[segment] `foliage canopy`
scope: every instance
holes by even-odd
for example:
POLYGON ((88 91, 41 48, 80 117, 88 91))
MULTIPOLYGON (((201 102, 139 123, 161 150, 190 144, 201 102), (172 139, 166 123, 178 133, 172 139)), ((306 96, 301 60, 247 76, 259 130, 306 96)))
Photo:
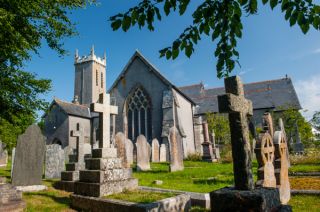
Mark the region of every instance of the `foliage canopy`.
MULTIPOLYGON (((196 45, 203 35, 211 37, 212 41, 217 41, 216 48, 214 54, 217 59, 216 69, 218 78, 226 77, 231 73, 237 62, 239 65, 239 53, 237 50, 237 42, 242 36, 243 26, 241 17, 256 14, 258 10, 258 0, 204 0, 199 2, 198 7, 194 10, 192 15, 193 21, 170 46, 159 51, 161 57, 165 57, 168 59, 174 59, 178 57, 179 53, 183 51, 187 57, 190 57, 194 51, 194 45, 196 45)), ((190 0, 142 0, 139 4, 129 9, 125 12, 110 17, 111 27, 115 30, 121 29, 126 32, 130 27, 137 25, 141 28, 145 26, 151 31, 155 30, 153 24, 156 20, 161 21, 163 15, 168 16, 170 13, 178 11, 182 17, 190 4, 190 0)), ((299 25, 303 33, 307 33, 310 27, 319 30, 320 26, 320 6, 315 4, 312 0, 261 0, 264 5, 269 4, 272 9, 280 5, 282 11, 285 15, 285 19, 289 22, 290 26, 299 25)))

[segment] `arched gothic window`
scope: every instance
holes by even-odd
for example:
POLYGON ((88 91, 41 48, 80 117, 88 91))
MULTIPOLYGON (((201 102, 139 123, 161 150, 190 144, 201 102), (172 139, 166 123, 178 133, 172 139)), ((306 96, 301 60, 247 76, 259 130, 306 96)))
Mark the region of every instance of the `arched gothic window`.
POLYGON ((152 134, 151 127, 152 129, 151 116, 151 104, 150 100, 147 95, 142 88, 138 87, 131 95, 128 99, 128 105, 127 103, 128 109, 127 115, 128 119, 128 138, 132 140, 133 141, 141 134, 142 134, 148 139, 146 140, 151 140, 152 134))

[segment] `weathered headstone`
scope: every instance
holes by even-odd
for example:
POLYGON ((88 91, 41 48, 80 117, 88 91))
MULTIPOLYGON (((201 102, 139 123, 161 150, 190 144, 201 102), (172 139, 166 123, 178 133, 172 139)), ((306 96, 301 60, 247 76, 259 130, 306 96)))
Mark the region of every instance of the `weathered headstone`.
POLYGON ((87 196, 99 197, 115 193, 119 193, 125 190, 130 190, 138 188, 138 183, 137 179, 132 178, 132 169, 123 167, 121 160, 117 155, 117 148, 115 148, 111 142, 110 133, 110 116, 118 114, 118 107, 110 105, 110 94, 102 93, 99 96, 99 103, 91 103, 91 112, 99 112, 99 149, 92 149, 92 157, 85 160, 85 169, 79 171, 79 180, 75 184, 74 191, 75 197, 71 196, 71 198, 83 198, 85 202, 88 198, 87 196))
POLYGON ((42 133, 38 125, 34 124, 29 126, 25 132, 25 133, 19 136, 16 149, 14 162, 12 176, 12 185, 17 186, 26 186, 41 185, 42 183, 43 164, 44 160, 45 148, 45 138, 42 133))
POLYGON ((126 144, 125 142, 126 147, 126 151, 127 161, 130 167, 133 163, 133 152, 134 146, 133 142, 129 139, 126 139, 126 144))
POLYGON ((289 151, 289 147, 290 143, 288 146, 288 138, 286 134, 285 128, 282 118, 279 118, 278 123, 279 128, 282 133, 283 133, 285 140, 287 144, 287 149, 286 153, 287 153, 288 164, 289 168, 291 166, 290 162, 289 151))
POLYGON ((183 148, 182 139, 179 132, 178 131, 175 127, 171 127, 169 133, 169 138, 170 156, 170 172, 180 171, 184 169, 183 158, 183 148))
POLYGON ((159 143, 157 139, 153 139, 152 142, 152 162, 159 162, 160 158, 160 148, 159 143))
POLYGON ((25 210, 26 204, 22 199, 22 192, 17 190, 15 187, 10 184, 1 184, 0 187, 0 211, 16 212, 25 210))
POLYGON ((259 136, 258 143, 257 141, 255 151, 258 164, 258 180, 256 183, 256 185, 264 187, 270 187, 275 188, 276 186, 276 182, 273 163, 274 161, 274 151, 275 151, 273 143, 273 139, 269 133, 270 132, 264 132, 266 133, 261 133, 259 136))
POLYGON ((298 127, 298 125, 299 124, 295 123, 295 143, 293 143, 292 148, 293 153, 298 154, 303 154, 304 152, 304 146, 302 142, 301 141, 300 135, 298 127))
POLYGON ((225 78, 225 86, 226 94, 224 95, 218 96, 218 104, 220 113, 228 113, 231 136, 233 164, 235 188, 239 190, 252 190, 254 187, 252 172, 251 150, 250 145, 249 132, 247 120, 248 116, 252 116, 253 112, 252 106, 252 102, 244 98, 244 94, 243 85, 239 77, 236 76, 234 77, 225 78))
POLYGON ((167 158, 168 152, 168 148, 166 144, 161 144, 160 147, 160 162, 167 162, 168 160, 168 156, 167 158))
POLYGON ((117 149, 117 154, 119 158, 120 158, 122 162, 122 166, 125 168, 130 168, 130 163, 129 165, 128 160, 126 148, 127 148, 126 143, 126 139, 125 135, 121 132, 118 132, 115 136, 115 146, 117 149))
POLYGON ((61 172, 64 171, 65 166, 64 159, 64 152, 63 150, 59 144, 52 144, 46 146, 45 166, 45 178, 48 179, 60 178, 61 176, 61 172))
POLYGON ((5 151, 5 145, 0 139, 0 167, 5 167, 7 166, 8 158, 8 153, 6 149, 5 151))
POLYGON ((150 154, 149 145, 146 139, 143 135, 139 135, 136 142, 137 154, 137 170, 139 171, 143 171, 150 170, 150 154))
POLYGON ((264 131, 269 133, 273 139, 274 131, 273 120, 271 114, 267 112, 265 114, 264 112, 263 119, 263 129, 264 131))
POLYGON ((214 157, 216 156, 213 154, 212 142, 211 144, 209 136, 208 124, 205 122, 201 125, 203 126, 204 142, 202 144, 202 149, 203 154, 202 156, 202 160, 211 162, 215 162, 218 160, 214 157))
POLYGON ((282 204, 286 204, 289 202, 290 198, 290 186, 288 174, 288 168, 287 149, 287 145, 283 132, 279 131, 276 131, 274 135, 275 155, 275 162, 274 160, 275 169, 276 183, 280 193, 280 200, 282 204))
POLYGON ((66 171, 62 171, 61 174, 61 181, 57 182, 55 185, 56 188, 67 191, 72 192, 74 191, 74 186, 75 182, 79 180, 79 170, 83 169, 84 167, 84 132, 83 127, 79 124, 81 123, 77 123, 76 130, 72 130, 71 132, 71 136, 76 138, 76 149, 73 149, 73 153, 69 155, 69 161, 66 165, 66 171))

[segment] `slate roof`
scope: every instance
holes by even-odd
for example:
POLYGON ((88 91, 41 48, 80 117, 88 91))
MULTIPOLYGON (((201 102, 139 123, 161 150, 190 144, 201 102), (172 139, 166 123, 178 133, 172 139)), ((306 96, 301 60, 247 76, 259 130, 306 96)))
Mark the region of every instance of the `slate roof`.
MULTIPOLYGON (((95 114, 97 113, 91 113, 89 107, 82 105, 74 104, 69 102, 63 101, 55 97, 50 106, 50 108, 55 104, 59 106, 62 110, 64 112, 69 115, 70 115, 87 118, 91 118, 97 115, 95 114)), ((44 117, 48 114, 46 113, 42 116, 44 117)))
MULTIPOLYGON (((293 107, 297 109, 301 109, 301 106, 293 85, 291 79, 287 77, 287 78, 244 84, 245 97, 252 101, 254 110, 260 109, 264 109, 283 110, 289 106, 293 107)), ((196 102, 197 106, 195 114, 204 114, 207 112, 218 112, 218 103, 217 96, 225 93, 224 87, 217 88, 205 89, 202 83, 178 88, 195 102, 196 102)))

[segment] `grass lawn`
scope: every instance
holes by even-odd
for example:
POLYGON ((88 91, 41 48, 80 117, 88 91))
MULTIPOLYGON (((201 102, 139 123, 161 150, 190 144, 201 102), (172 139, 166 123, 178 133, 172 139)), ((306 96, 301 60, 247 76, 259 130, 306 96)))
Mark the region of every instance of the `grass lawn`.
POLYGON ((145 204, 154 202, 159 200, 164 199, 171 197, 178 195, 177 194, 169 192, 165 193, 166 192, 154 192, 138 190, 133 190, 135 191, 126 191, 119 194, 115 194, 106 196, 103 198, 110 199, 114 199, 121 200, 138 203, 143 203, 145 204))
POLYGON ((289 169, 289 173, 292 172, 320 172, 320 160, 319 163, 307 164, 300 164, 292 165, 289 169))
MULTIPOLYGON (((151 163, 151 168, 152 170, 144 172, 134 172, 133 176, 139 180, 139 185, 146 186, 188 191, 205 193, 233 184, 233 169, 231 163, 221 164, 223 163, 216 163, 198 162, 184 161, 184 165, 185 167, 184 171, 172 172, 171 174, 169 171, 169 163, 151 163), (164 184, 160 185, 155 185, 153 182, 156 180, 162 180, 164 184)), ((256 172, 256 163, 254 163, 254 172, 256 172)))
MULTIPOLYGON (((170 189, 200 192, 208 192, 233 184, 233 177, 232 164, 198 162, 184 161, 185 169, 186 170, 172 173, 168 172, 169 168, 169 163, 151 163, 152 170, 145 172, 134 172, 133 176, 139 179, 139 185, 157 187, 170 189), (162 180, 164 184, 160 185, 153 184, 154 180, 162 180)), ((43 180, 44 184, 48 186, 48 191, 24 193, 23 198, 27 204, 27 209, 24 211, 73 211, 70 207, 70 193, 54 189, 51 184, 55 181, 43 180)), ((293 211, 320 211, 320 196, 302 195, 294 195, 290 201, 289 204, 293 206, 293 211)), ((300 189, 298 186, 307 190, 310 185, 319 186, 319 178, 311 178, 312 182, 310 180, 310 176, 306 179, 295 177, 291 179, 293 188, 300 189)), ((290 168, 290 170, 309 170, 314 171, 320 169, 320 164, 314 165, 305 165, 295 165, 290 168)), ((0 168, 0 176, 6 176, 8 181, 10 181, 10 163, 6 168, 0 168)), ((136 196, 137 201, 152 201, 147 199, 148 197, 136 196)), ((256 173, 257 164, 253 162, 254 173, 256 173)), ((191 211, 204 211, 199 209, 195 208, 191 211)))

